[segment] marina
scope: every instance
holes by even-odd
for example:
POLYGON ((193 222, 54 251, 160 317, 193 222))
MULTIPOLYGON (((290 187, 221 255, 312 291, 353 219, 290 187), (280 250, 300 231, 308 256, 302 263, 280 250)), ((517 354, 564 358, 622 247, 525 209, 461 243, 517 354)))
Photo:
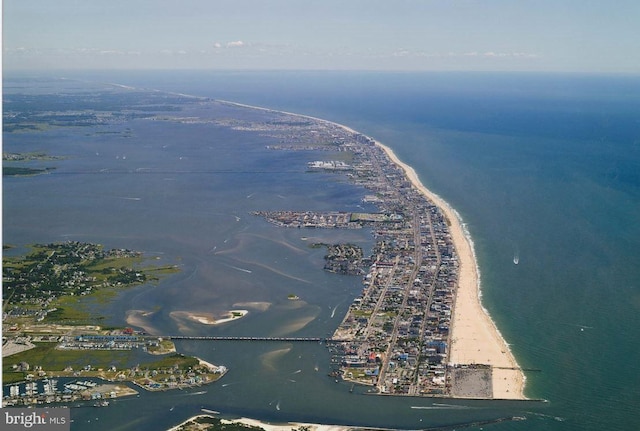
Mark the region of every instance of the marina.
POLYGON ((129 396, 136 395, 137 391, 121 384, 115 384, 111 382, 62 378, 57 379, 52 378, 34 381, 30 381, 17 384, 7 385, 3 388, 2 407, 46 405, 59 405, 68 406, 72 403, 82 403, 87 406, 99 403, 102 406, 109 406, 109 400, 129 396))

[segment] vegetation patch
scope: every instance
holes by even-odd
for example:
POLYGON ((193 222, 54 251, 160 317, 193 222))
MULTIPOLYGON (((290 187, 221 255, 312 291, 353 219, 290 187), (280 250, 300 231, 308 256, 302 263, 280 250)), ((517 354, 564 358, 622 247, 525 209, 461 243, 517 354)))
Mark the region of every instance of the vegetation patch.
POLYGON ((69 375, 90 365, 92 370, 107 369, 116 365, 129 362, 133 356, 133 351, 89 350, 62 350, 56 348, 57 343, 37 343, 35 348, 4 358, 3 363, 3 382, 7 383, 25 380, 28 374, 33 374, 37 376, 40 370, 60 376, 69 375))
POLYGON ((49 172, 56 169, 52 167, 42 168, 32 168, 9 166, 3 166, 2 171, 3 176, 30 176, 48 173, 49 172))
POLYGON ((31 246, 31 251, 25 256, 3 257, 3 287, 5 299, 5 310, 9 318, 31 317, 37 321, 57 322, 68 324, 84 324, 95 323, 96 317, 90 315, 85 311, 79 298, 90 295, 99 302, 105 302, 111 299, 120 289, 158 280, 160 276, 179 270, 176 266, 153 267, 141 267, 145 260, 142 253, 125 249, 104 250, 101 245, 74 241, 61 243, 39 244, 31 246))

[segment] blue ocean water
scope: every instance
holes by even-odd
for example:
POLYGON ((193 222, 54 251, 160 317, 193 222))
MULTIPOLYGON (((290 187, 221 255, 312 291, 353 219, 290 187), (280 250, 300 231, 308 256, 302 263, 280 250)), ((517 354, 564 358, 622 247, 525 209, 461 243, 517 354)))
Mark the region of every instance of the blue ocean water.
MULTIPOLYGON (((229 100, 321 117, 353 127, 390 146, 402 160, 414 167, 425 185, 443 197, 461 214, 473 237, 482 276, 483 300, 522 367, 542 370, 527 373, 527 396, 549 400, 547 404, 530 412, 496 404, 496 408, 527 415, 528 421, 493 424, 492 429, 535 430, 631 430, 640 426, 637 403, 640 399, 640 251, 640 78, 629 76, 518 74, 306 72, 114 72, 91 75, 90 79, 229 100)), ((293 420, 347 420, 350 411, 381 409, 379 401, 345 399, 349 409, 328 403, 325 415, 312 394, 296 399, 293 420)), ((387 407, 358 423, 383 426, 417 426, 396 400, 383 400, 387 407)), ((225 402, 218 398, 211 399, 239 414, 283 420, 267 406, 252 406, 241 399, 249 394, 238 390, 225 402)), ((484 413, 444 412, 462 422, 471 417, 492 416, 491 408, 474 406, 484 413)), ((424 410, 428 424, 435 425, 449 423, 430 410, 424 410)), ((171 423, 166 413, 151 410, 161 423, 171 423)), ((277 382, 268 380, 254 391, 269 391, 277 382)), ((242 351, 234 351, 228 359, 237 361, 242 351)), ((273 397, 274 405, 285 396, 286 391, 273 397)), ((323 387, 315 389, 324 395, 333 389, 323 387)), ((300 351, 300 355, 319 355, 316 351, 300 351)), ((198 347, 185 344, 183 348, 197 352, 198 347)), ((194 409, 185 408, 185 416, 194 409)))

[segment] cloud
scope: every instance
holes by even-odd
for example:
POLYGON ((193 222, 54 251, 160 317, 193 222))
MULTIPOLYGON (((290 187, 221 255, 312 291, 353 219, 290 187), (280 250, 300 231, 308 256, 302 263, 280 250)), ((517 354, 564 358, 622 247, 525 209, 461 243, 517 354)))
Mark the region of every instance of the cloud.
POLYGON ((488 60, 509 59, 531 59, 540 58, 540 55, 531 53, 514 51, 477 51, 457 52, 453 51, 445 52, 430 52, 422 50, 414 50, 403 48, 398 48, 393 51, 382 51, 378 52, 370 50, 364 55, 373 58, 383 58, 391 56, 397 58, 405 58, 409 59, 413 58, 434 59, 460 59, 464 58, 471 59, 484 59, 488 60))
POLYGON ((228 48, 235 48, 244 47, 245 45, 245 43, 244 42, 239 40, 240 41, 232 41, 227 43, 226 46, 228 48))
POLYGON ((513 55, 511 56, 517 57, 536 58, 540 57, 540 55, 532 53, 519 52, 515 52, 511 54, 513 55))
POLYGON ((412 52, 406 49, 399 49, 392 53, 392 56, 397 57, 406 57, 411 55, 412 53, 412 52))
MULTIPOLYGON (((476 51, 471 52, 467 52, 460 55, 466 57, 472 57, 495 58, 536 58, 540 56, 536 54, 527 53, 523 52, 505 52, 487 51, 483 53, 480 53, 476 51)), ((451 56, 457 57, 459 55, 451 52, 451 56)))

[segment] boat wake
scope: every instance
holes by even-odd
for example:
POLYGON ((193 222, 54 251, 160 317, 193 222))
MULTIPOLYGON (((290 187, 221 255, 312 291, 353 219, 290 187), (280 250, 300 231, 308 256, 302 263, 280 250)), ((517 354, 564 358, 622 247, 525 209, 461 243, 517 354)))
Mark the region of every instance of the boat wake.
POLYGON ((205 394, 208 392, 206 391, 197 391, 199 392, 195 392, 187 394, 185 395, 189 396, 200 395, 205 394))
POLYGON ((247 269, 242 268, 231 265, 225 265, 233 269, 247 273, 252 273, 252 271, 247 269))
POLYGON ((274 400, 270 402, 269 405, 273 405, 274 402, 276 402, 275 408, 279 411, 280 410, 280 406, 281 402, 280 400, 274 400))

